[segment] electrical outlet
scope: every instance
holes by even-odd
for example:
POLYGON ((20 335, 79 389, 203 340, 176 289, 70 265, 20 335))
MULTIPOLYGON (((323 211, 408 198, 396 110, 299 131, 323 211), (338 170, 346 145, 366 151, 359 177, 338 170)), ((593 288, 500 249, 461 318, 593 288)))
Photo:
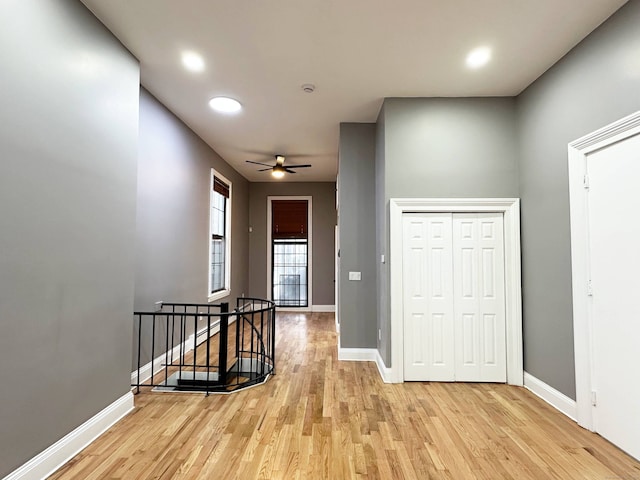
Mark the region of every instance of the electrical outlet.
POLYGON ((378 340, 382 341, 381 340, 382 335, 381 333, 381 329, 378 329, 378 340))

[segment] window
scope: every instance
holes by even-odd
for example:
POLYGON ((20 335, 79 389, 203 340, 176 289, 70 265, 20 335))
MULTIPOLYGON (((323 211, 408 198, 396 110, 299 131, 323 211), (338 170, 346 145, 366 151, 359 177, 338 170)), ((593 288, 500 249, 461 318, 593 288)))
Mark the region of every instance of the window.
POLYGON ((231 219, 231 182, 212 169, 211 177, 210 200, 209 259, 209 302, 230 295, 230 271, 231 219))

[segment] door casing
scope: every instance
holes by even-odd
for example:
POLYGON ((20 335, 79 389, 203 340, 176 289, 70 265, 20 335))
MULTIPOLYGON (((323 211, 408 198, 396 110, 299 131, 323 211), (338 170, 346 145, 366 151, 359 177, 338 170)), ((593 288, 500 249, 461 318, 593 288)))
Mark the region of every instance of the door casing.
POLYGON ((589 184, 586 175, 587 156, 593 152, 640 133, 640 110, 568 144, 568 160, 571 244, 573 320, 576 387, 576 414, 578 424, 590 430, 594 431, 594 421, 593 408, 591 400, 593 363, 592 358, 592 345, 593 327, 590 312, 588 290, 589 274, 588 217, 587 200, 584 189, 589 184))
POLYGON ((390 380, 394 383, 404 383, 403 298, 403 280, 402 269, 403 243, 402 214, 413 212, 444 212, 448 213, 465 212, 473 213, 492 212, 502 213, 504 220, 505 294, 506 343, 507 357, 507 384, 523 386, 522 309, 521 284, 520 227, 519 198, 391 198, 390 203, 390 243, 389 247, 390 263, 390 313, 391 357, 390 380))

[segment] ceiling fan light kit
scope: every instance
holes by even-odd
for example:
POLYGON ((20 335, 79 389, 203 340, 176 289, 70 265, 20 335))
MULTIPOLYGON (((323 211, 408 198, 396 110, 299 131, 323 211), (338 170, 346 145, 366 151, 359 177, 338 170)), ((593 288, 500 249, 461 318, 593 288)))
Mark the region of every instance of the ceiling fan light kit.
POLYGON ((273 177, 279 179, 285 176, 285 169, 281 166, 277 165, 272 168, 272 172, 271 173, 273 177))

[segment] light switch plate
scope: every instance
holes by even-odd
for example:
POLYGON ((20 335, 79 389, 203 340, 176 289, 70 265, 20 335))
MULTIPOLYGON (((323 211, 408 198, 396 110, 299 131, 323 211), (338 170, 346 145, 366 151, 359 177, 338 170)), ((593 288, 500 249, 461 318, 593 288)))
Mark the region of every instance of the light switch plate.
POLYGON ((350 271, 349 274, 349 280, 352 281, 360 281, 361 279, 361 272, 356 272, 350 271))

